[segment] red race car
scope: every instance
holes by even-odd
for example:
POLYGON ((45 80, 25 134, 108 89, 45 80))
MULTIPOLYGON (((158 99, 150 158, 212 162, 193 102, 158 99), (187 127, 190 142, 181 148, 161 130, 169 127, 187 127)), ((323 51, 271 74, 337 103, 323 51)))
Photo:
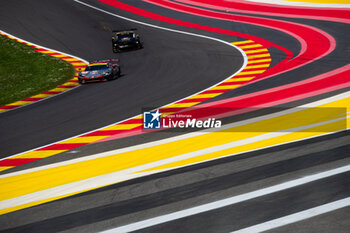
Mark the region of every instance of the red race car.
POLYGON ((91 62, 85 69, 84 71, 80 71, 78 76, 79 84, 83 84, 87 82, 100 81, 107 81, 115 79, 120 78, 121 70, 117 60, 109 59, 111 60, 100 60, 91 62))

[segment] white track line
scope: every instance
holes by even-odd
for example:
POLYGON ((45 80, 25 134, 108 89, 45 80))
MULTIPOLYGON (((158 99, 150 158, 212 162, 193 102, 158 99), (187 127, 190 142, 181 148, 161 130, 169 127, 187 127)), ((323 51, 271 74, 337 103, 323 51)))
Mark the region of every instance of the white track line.
POLYGON ((350 4, 340 4, 334 3, 330 4, 326 3, 316 3, 304 2, 300 1, 300 2, 293 1, 275 0, 244 0, 246 1, 262 3, 271 4, 284 5, 291 6, 310 7, 316 7, 335 8, 350 8, 350 4))
POLYGON ((345 207, 350 206, 350 197, 339 200, 319 206, 312 208, 296 213, 286 216, 269 221, 249 227, 239 230, 230 233, 244 233, 261 232, 273 229, 287 225, 293 223, 314 217, 323 214, 337 210, 345 207))
MULTIPOLYGON (((275 113, 253 118, 229 124, 225 125, 221 128, 210 130, 204 130, 196 132, 181 135, 160 140, 128 147, 109 151, 92 155, 79 158, 37 167, 19 171, 0 175, 0 179, 13 176, 20 175, 42 170, 58 167, 81 162, 114 155, 151 147, 185 139, 202 135, 215 131, 219 131, 231 128, 269 119, 304 110, 304 109, 316 107, 318 106, 347 98, 350 96, 350 91, 341 94, 317 101, 300 106, 298 108, 294 108, 275 113)), ((255 140, 259 139, 262 140, 272 136, 277 136, 277 133, 282 134, 287 132, 272 132, 255 137, 252 139, 249 138, 244 140, 238 141, 241 143, 249 141, 246 140, 255 140)), ((306 126, 297 128, 293 131, 310 128, 310 126, 306 126)), ((238 142, 232 142, 232 146, 238 142)), ((335 132, 331 132, 327 134, 337 133, 335 132)), ((286 144, 291 142, 283 143, 281 144, 286 144)), ((300 141, 299 139, 294 141, 300 141)), ((314 136, 309 138, 316 137, 314 136)), ((319 135, 315 136, 318 137, 319 135)))
MULTIPOLYGON (((188 35, 207 39, 219 42, 227 45, 239 51, 243 58, 243 64, 241 68, 236 72, 231 75, 220 82, 200 91, 189 96, 175 101, 158 108, 162 108, 164 107, 198 94, 202 92, 220 84, 233 77, 240 72, 246 67, 247 63, 247 55, 237 46, 228 42, 215 38, 198 34, 192 33, 171 29, 142 22, 131 19, 121 16, 115 14, 101 9, 85 3, 77 0, 73 0, 76 2, 83 5, 96 10, 121 19, 135 23, 155 28, 173 32, 188 35)), ((134 118, 141 115, 137 115, 111 124, 77 135, 52 143, 22 152, 0 159, 0 161, 6 159, 25 153, 39 149, 48 146, 52 145, 71 139, 96 131, 117 124, 134 118)), ((54 49, 50 51, 55 51, 54 49)), ((42 47, 46 49, 48 48, 42 47)), ((73 57, 75 56, 69 55, 73 57)))
MULTIPOLYGON (((209 153, 219 151, 237 146, 243 145, 256 142, 263 140, 280 136, 291 133, 292 132, 281 132, 269 133, 262 135, 229 143, 200 150, 149 163, 106 174, 78 181, 73 182, 47 189, 35 192, 9 199, 0 202, 0 209, 5 209, 27 204, 34 202, 38 202, 50 199, 94 189, 120 182, 151 174, 152 172, 141 172, 141 171, 157 167, 163 165, 182 160, 195 157, 209 153)), ((346 117, 336 119, 324 122, 296 128, 291 130, 294 131, 301 130, 327 124, 345 119, 346 117)), ((153 173, 156 173, 160 171, 154 171, 153 173)))
POLYGON ((117 233, 137 231, 138 230, 175 220, 187 217, 209 211, 224 207, 242 202, 266 195, 278 192, 298 186, 322 179, 332 176, 350 171, 350 165, 349 165, 319 173, 283 183, 247 193, 232 197, 217 201, 183 210, 160 216, 137 222, 119 227, 109 230, 102 232, 105 233, 117 233))

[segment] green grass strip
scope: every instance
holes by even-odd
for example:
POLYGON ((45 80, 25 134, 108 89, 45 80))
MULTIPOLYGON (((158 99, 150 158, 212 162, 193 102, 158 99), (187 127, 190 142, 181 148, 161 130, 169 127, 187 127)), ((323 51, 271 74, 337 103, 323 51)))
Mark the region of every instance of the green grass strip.
POLYGON ((69 63, 63 60, 44 54, 35 51, 35 48, 20 43, 6 37, 0 35, 0 106, 2 106, 52 89, 60 85, 73 78, 75 73, 74 67, 69 63))

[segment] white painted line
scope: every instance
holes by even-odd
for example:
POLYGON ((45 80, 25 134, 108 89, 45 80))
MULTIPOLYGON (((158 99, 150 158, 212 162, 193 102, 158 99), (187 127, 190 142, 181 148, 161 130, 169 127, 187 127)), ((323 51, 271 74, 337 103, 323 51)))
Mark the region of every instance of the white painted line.
MULTIPOLYGON (((259 141, 280 136, 291 133, 291 132, 273 132, 246 139, 196 151, 149 163, 114 172, 66 184, 47 189, 2 201, 0 201, 0 209, 5 209, 22 205, 34 202, 41 201, 62 196, 98 188, 120 182, 151 174, 152 172, 141 172, 141 171, 153 168, 174 162, 183 160, 218 151, 259 141)), ((292 130, 292 132, 327 124, 345 119, 346 117, 336 119, 324 122, 296 128, 292 130)), ((154 171, 153 173, 156 173, 160 171, 154 171)))
POLYGON ((210 203, 190 208, 183 210, 160 216, 137 222, 126 225, 102 232, 105 233, 117 233, 130 232, 139 230, 161 224, 171 221, 187 217, 209 211, 217 209, 242 202, 262 196, 278 192, 298 186, 339 174, 350 171, 350 165, 349 165, 319 173, 283 183, 247 193, 232 197, 210 203))
MULTIPOLYGON (((237 74, 241 72, 246 66, 248 61, 247 56, 242 49, 228 42, 215 38, 198 34, 191 33, 172 29, 167 28, 154 25, 138 21, 121 16, 115 14, 98 8, 77 0, 73 0, 78 3, 99 11, 115 17, 135 23, 155 28, 182 34, 203 38, 216 41, 227 45, 234 48, 240 52, 243 58, 243 64, 241 68, 236 72, 231 75, 220 82, 200 91, 189 96, 175 101, 158 108, 162 108, 164 107, 196 95, 202 92, 220 84, 233 77, 237 74)), ((17 156, 22 154, 40 149, 44 147, 52 145, 71 139, 93 132, 97 131, 102 129, 134 118, 141 115, 137 115, 111 124, 77 135, 52 143, 39 147, 31 149, 27 151, 22 152, 0 159, 0 161, 6 159, 17 156)), ((51 49, 50 49, 52 51, 56 51, 51 49)), ((46 49, 48 48, 42 47, 46 49)), ((69 55, 73 57, 75 56, 69 55)), ((74 57, 78 59, 80 58, 74 57)), ((7 112, 9 111, 4 111, 7 112)))
POLYGON ((107 11, 88 4, 78 0, 73 0, 76 2, 80 4, 84 5, 88 7, 104 13, 121 19, 135 23, 154 28, 172 32, 188 35, 198 37, 215 41, 222 43, 234 48, 240 52, 244 60, 243 65, 240 69, 240 70, 232 74, 228 77, 222 81, 207 88, 191 95, 168 104, 160 107, 158 108, 162 108, 169 105, 196 95, 204 91, 216 86, 221 83, 233 77, 237 74, 239 73, 246 67, 248 60, 247 56, 242 49, 235 45, 220 39, 203 35, 172 29, 155 25, 139 21, 122 16, 112 13, 107 11))
POLYGON ((350 197, 339 200, 316 207, 312 208, 293 214, 276 219, 259 224, 239 230, 230 233, 244 233, 261 232, 273 229, 287 225, 293 223, 304 220, 323 214, 337 210, 345 207, 350 206, 350 197))
POLYGON ((281 0, 244 0, 246 1, 262 3, 271 4, 284 5, 291 6, 310 7, 316 7, 335 8, 350 8, 350 4, 346 4, 332 3, 331 4, 325 3, 317 3, 305 2, 299 1, 301 2, 296 2, 281 0))
MULTIPOLYGON (((304 110, 303 109, 315 107, 325 104, 344 99, 350 97, 350 91, 341 94, 317 101, 310 103, 294 108, 271 114, 266 115, 245 120, 225 125, 220 128, 209 130, 204 130, 160 140, 119 149, 109 151, 79 158, 65 161, 42 166, 19 171, 0 175, 0 179, 3 178, 19 175, 52 168, 81 162, 114 155, 132 151, 151 147, 168 143, 202 135, 210 133, 214 131, 219 131, 239 126, 246 125, 251 123, 273 118, 300 111, 304 110)), ((264 139, 265 135, 261 137, 259 137, 260 140, 264 139)), ((267 134, 265 139, 271 135, 267 134)), ((259 138, 253 139, 247 139, 250 140, 255 140, 259 138)), ((238 143, 243 143, 243 141, 239 141, 238 143)), ((328 134, 336 133, 337 132, 332 132, 328 134)), ((294 141, 300 141, 299 139, 294 141)), ((274 135, 276 136, 276 131, 274 135)), ((295 131, 296 129, 292 129, 295 131)), ((269 133, 272 134, 273 132, 269 133)))

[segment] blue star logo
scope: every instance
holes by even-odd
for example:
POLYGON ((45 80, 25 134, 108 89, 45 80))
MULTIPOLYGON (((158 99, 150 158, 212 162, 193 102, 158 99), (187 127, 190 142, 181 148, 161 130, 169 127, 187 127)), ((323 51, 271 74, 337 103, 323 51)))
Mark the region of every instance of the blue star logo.
POLYGON ((157 111, 148 112, 144 112, 143 115, 143 128, 146 129, 157 129, 161 128, 161 112, 160 114, 158 109, 157 111))

